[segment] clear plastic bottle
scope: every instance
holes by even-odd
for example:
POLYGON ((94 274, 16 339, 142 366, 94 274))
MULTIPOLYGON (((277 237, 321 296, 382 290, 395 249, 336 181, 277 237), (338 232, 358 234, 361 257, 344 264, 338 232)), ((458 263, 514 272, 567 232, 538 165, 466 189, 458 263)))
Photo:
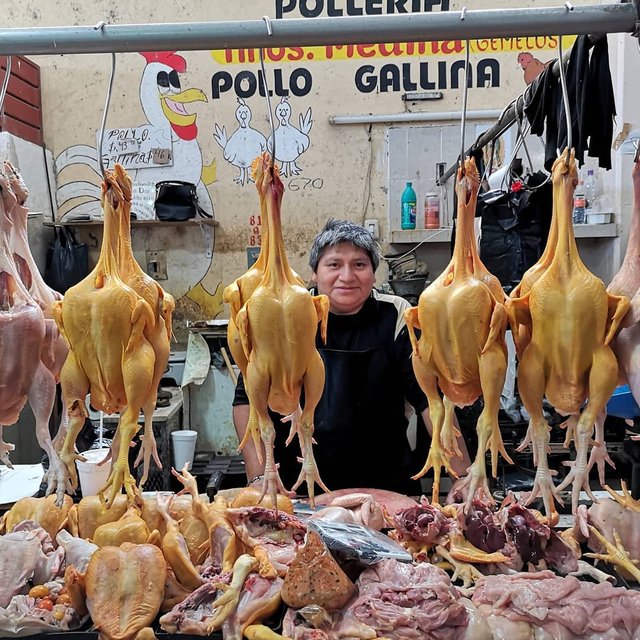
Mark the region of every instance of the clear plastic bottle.
POLYGON ((585 210, 586 200, 584 182, 580 179, 575 190, 573 200, 573 212, 572 216, 574 224, 585 224, 585 210))
POLYGON ((586 200, 585 209, 585 216, 587 223, 589 220, 589 215, 593 212, 593 208, 595 200, 598 195, 597 190, 597 183, 594 174, 594 170, 590 169, 587 173, 587 177, 584 183, 585 195, 586 200))

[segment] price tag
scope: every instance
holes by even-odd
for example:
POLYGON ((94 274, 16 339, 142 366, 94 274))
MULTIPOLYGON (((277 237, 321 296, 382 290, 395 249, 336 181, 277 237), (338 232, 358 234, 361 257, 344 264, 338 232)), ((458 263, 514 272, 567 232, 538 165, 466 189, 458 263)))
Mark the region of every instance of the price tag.
POLYGON ((171 150, 164 148, 152 148, 152 160, 153 164, 164 165, 171 163, 171 150))

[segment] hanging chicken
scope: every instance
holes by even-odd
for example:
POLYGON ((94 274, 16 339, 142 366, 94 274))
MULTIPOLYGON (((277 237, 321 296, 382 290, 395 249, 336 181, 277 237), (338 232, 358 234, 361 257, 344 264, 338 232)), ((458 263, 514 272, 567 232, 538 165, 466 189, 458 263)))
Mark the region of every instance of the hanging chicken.
POLYGON ((314 411, 324 389, 324 366, 315 346, 316 326, 321 322, 321 334, 325 338, 329 306, 328 298, 323 295, 313 297, 299 282, 299 278, 290 268, 284 249, 281 221, 281 202, 284 189, 277 168, 270 163, 269 155, 265 153, 255 162, 255 177, 268 222, 268 246, 264 273, 259 284, 236 316, 236 324, 247 363, 245 385, 251 408, 255 412, 266 454, 263 494, 268 493, 275 505, 278 491, 285 492, 276 467, 273 449, 275 430, 268 413, 268 408, 284 415, 292 414, 298 407, 303 386, 305 404, 298 426, 303 458, 303 467, 293 490, 306 480, 311 503, 314 504, 314 481, 324 487, 317 471, 312 449, 314 411))
POLYGON ((521 335, 519 328, 523 326, 528 337, 524 344, 518 372, 518 388, 523 403, 531 418, 528 435, 533 447, 536 475, 529 502, 538 496, 542 497, 547 515, 553 517, 555 513, 554 494, 572 484, 572 507, 575 514, 581 489, 592 495, 588 483, 587 455, 596 417, 609 398, 617 382, 618 366, 614 353, 609 345, 629 307, 628 297, 608 295, 601 280, 588 271, 578 253, 572 226, 572 205, 577 176, 574 154, 566 150, 555 163, 552 170, 554 207, 552 225, 557 235, 555 245, 551 238, 544 269, 537 266, 537 277, 527 292, 507 302, 515 332, 521 335), (575 430, 576 459, 564 481, 555 489, 547 458, 549 427, 543 414, 543 400, 545 396, 558 411, 566 415, 580 415, 575 430), (580 414, 580 408, 586 400, 586 405, 580 414))
POLYGON ((626 381, 629 385, 636 402, 640 402, 640 323, 640 296, 638 292, 640 288, 640 155, 633 168, 632 176, 634 189, 634 201, 627 247, 623 262, 618 272, 614 277, 607 289, 610 294, 627 296, 631 301, 631 308, 622 323, 622 328, 612 342, 612 347, 618 359, 620 369, 619 373, 620 379, 626 381))
POLYGON ((433 430, 430 452, 423 468, 414 478, 421 478, 429 469, 434 468, 433 501, 438 502, 441 466, 453 473, 451 458, 459 452, 455 443, 457 434, 453 421, 453 406, 467 406, 483 395, 484 407, 477 424, 478 446, 475 460, 464 483, 469 488, 469 504, 478 490, 490 497, 486 475, 485 452, 491 450, 493 476, 497 474, 498 452, 511 464, 503 444, 498 424, 499 403, 506 370, 506 346, 504 340, 507 318, 504 302, 505 296, 496 278, 487 271, 479 257, 473 228, 479 180, 475 162, 471 158, 458 171, 456 190, 458 200, 457 229, 453 257, 439 278, 421 293, 418 305, 404 313, 414 351, 412 359, 417 380, 428 398, 433 430), (423 330, 420 339, 416 339, 415 328, 423 330), (439 394, 438 387, 444 394, 444 403, 439 394))
POLYGON ((47 370, 51 373, 51 377, 43 374, 36 402, 35 415, 39 417, 36 428, 39 443, 51 458, 44 480, 47 484, 47 495, 55 491, 57 495, 57 503, 61 504, 67 487, 66 470, 58 456, 67 429, 67 418, 64 409, 59 433, 49 446, 50 437, 48 421, 52 410, 55 396, 55 385, 59 380, 61 370, 68 353, 67 346, 56 325, 53 315, 53 302, 62 299, 62 295, 52 289, 45 283, 35 262, 29 246, 27 222, 29 212, 25 205, 29 192, 19 173, 9 162, 4 162, 4 170, 16 199, 16 203, 8 214, 12 224, 10 244, 19 276, 30 295, 43 311, 45 326, 45 335, 43 347, 41 351, 41 359, 47 370))
POLYGON ((26 222, 27 210, 22 206, 26 195, 26 189, 12 167, 7 164, 4 171, 0 169, 0 359, 2 363, 0 370, 0 461, 11 467, 8 454, 15 446, 2 441, 3 428, 16 423, 27 399, 34 413, 38 442, 49 458, 48 484, 47 493, 56 492, 58 506, 62 505, 64 494, 70 487, 65 469, 52 442, 48 425, 54 401, 56 380, 55 368, 60 366, 65 354, 58 351, 53 329, 47 326, 43 306, 47 306, 45 300, 35 299, 39 274, 30 268, 32 258, 26 242, 26 222))
MULTIPOLYGON (((131 262, 128 225, 124 220, 128 219, 131 199, 131 181, 121 166, 116 165, 115 170, 106 174, 102 189, 102 204, 104 212, 104 233, 100 256, 96 267, 84 280, 68 290, 62 302, 54 303, 54 314, 57 323, 71 350, 61 373, 62 392, 70 417, 69 429, 62 448, 61 456, 73 485, 77 488, 77 478, 74 463, 80 456, 74 452, 75 440, 88 414, 85 402, 86 394, 90 392, 92 405, 108 414, 120 412, 120 419, 114 440, 112 470, 103 491, 110 489, 107 504, 111 505, 123 486, 130 500, 134 499, 137 489, 128 464, 128 451, 133 438, 139 429, 138 416, 143 407, 147 413, 153 411, 151 400, 157 392, 158 367, 164 371, 171 327, 171 301, 156 283, 152 285, 138 274, 131 262)), ((153 453, 153 443, 148 439, 144 444, 147 453, 153 453)))
MULTIPOLYGON (((235 362, 245 377, 248 362, 243 350, 236 324, 236 317, 242 306, 246 303, 260 283, 264 275, 268 261, 269 245, 269 226, 266 203, 266 199, 260 197, 260 217, 262 224, 262 240, 258 257, 255 263, 241 276, 226 287, 223 293, 223 301, 230 305, 230 315, 227 332, 227 341, 235 362)), ((250 413, 248 425, 243 439, 239 446, 239 450, 243 449, 250 435, 253 439, 259 462, 263 459, 256 413, 250 408, 250 413)), ((252 180, 255 184, 260 195, 264 189, 264 182, 267 178, 267 174, 261 170, 262 160, 259 154, 251 165, 252 180)), ((292 436, 296 429, 300 413, 298 408, 291 417, 292 423, 292 436)), ((298 274, 291 270, 299 285, 304 287, 305 283, 298 274)))

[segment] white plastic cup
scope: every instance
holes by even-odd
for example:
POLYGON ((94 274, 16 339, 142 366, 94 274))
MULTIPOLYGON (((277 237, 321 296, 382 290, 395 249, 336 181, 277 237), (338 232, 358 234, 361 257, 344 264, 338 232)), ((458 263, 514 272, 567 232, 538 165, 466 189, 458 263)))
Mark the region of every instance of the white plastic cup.
POLYGON ((76 459, 80 486, 83 497, 97 495, 98 491, 105 485, 111 469, 111 461, 107 461, 102 465, 98 467, 98 463, 105 459, 110 449, 93 449, 79 454, 86 458, 86 463, 76 459))
POLYGON ((184 465, 188 463, 187 469, 191 470, 195 451, 196 442, 198 433, 193 430, 176 430, 171 433, 173 446, 174 462, 174 468, 179 471, 183 470, 184 465))

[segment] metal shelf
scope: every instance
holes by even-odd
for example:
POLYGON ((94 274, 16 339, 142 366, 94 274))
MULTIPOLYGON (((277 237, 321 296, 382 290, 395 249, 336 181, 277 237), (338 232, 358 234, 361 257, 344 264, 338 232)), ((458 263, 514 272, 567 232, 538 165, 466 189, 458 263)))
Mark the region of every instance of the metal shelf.
MULTIPOLYGON (((452 228, 443 228, 439 229, 391 230, 390 244, 447 243, 451 242, 452 232, 452 228)), ((619 226, 615 223, 608 224, 583 224, 574 226, 574 234, 577 239, 586 238, 612 238, 620 236, 619 226)))

